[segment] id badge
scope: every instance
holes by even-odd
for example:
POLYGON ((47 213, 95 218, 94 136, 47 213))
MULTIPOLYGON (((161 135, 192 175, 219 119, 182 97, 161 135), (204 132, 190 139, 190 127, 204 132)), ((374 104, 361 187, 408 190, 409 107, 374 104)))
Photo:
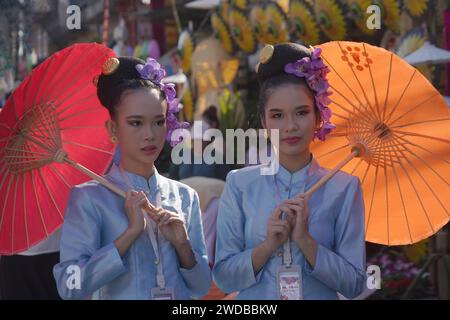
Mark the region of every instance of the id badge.
POLYGON ((152 300, 175 300, 174 291, 172 287, 159 288, 161 287, 155 287, 151 289, 151 294, 152 300))
POLYGON ((283 265, 279 267, 277 274, 278 286, 278 292, 280 300, 303 300, 302 277, 301 269, 299 265, 285 266, 283 265))

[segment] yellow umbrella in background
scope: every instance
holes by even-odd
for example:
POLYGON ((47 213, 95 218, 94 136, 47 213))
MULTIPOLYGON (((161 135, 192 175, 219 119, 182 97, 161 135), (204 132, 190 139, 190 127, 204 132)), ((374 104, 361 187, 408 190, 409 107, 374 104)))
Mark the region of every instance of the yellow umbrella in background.
POLYGON ((196 46, 192 56, 192 73, 194 82, 197 88, 197 93, 201 95, 210 89, 218 89, 230 84, 235 77, 239 66, 239 59, 232 57, 226 53, 218 40, 212 37, 210 37, 202 41, 196 46))
POLYGON ((192 58, 192 81, 196 91, 197 101, 195 111, 194 119, 210 105, 206 103, 212 104, 217 101, 217 94, 213 94, 216 98, 212 99, 204 99, 207 94, 211 96, 211 92, 215 92, 220 93, 220 91, 232 82, 236 76, 239 66, 239 59, 230 56, 224 49, 219 41, 212 36, 199 42, 195 48, 192 58))
POLYGON ((249 15, 249 20, 253 28, 253 29, 255 36, 259 43, 263 44, 267 43, 266 38, 266 28, 267 24, 265 12, 264 8, 262 4, 255 4, 250 8, 249 15))
POLYGON ((347 4, 352 14, 352 19, 360 31, 367 35, 372 35, 378 30, 374 29, 369 29, 366 24, 368 19, 372 13, 369 13, 365 10, 372 4, 372 0, 347 0, 347 4))
POLYGON ((418 18, 423 16, 429 8, 430 4, 430 0, 404 0, 403 3, 404 7, 410 16, 414 18, 418 18))
POLYGON ((183 71, 185 74, 189 74, 191 70, 191 61, 192 55, 194 48, 194 41, 191 32, 188 31, 190 30, 183 30, 180 35, 178 39, 178 44, 177 46, 181 61, 181 67, 183 71))
POLYGON ((270 2, 265 5, 266 24, 266 35, 265 39, 268 44, 275 44, 289 41, 289 30, 290 30, 288 17, 281 6, 275 2, 270 2))
POLYGON ((211 16, 211 24, 214 31, 214 32, 219 40, 225 51, 229 54, 233 54, 235 50, 235 46, 233 41, 231 37, 230 31, 227 24, 224 19, 218 12, 214 12, 211 16))
POLYGON ((400 11, 399 4, 398 0, 381 0, 380 3, 383 15, 382 17, 383 23, 383 24, 391 30, 397 33, 398 33, 400 25, 400 11))
POLYGON ((328 39, 333 40, 341 40, 345 38, 347 33, 347 29, 344 15, 343 11, 336 1, 332 0, 317 0, 313 2, 314 4, 314 10, 316 18, 321 29, 324 34, 328 39))
POLYGON ((314 45, 320 42, 320 31, 315 21, 312 13, 308 6, 304 3, 298 0, 291 0, 290 3, 289 17, 292 37, 299 40, 303 43, 309 45, 314 45))
POLYGON ((257 47, 257 40, 253 32, 253 28, 247 16, 249 13, 245 11, 236 7, 231 7, 229 11, 228 18, 228 23, 231 35, 235 43, 244 53, 248 54, 252 54, 256 51, 257 47))

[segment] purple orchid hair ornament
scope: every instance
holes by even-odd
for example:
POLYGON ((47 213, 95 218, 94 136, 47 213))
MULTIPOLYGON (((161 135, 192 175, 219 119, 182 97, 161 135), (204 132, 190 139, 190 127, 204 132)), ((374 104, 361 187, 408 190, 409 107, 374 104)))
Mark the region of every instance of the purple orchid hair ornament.
POLYGON ((179 102, 176 96, 175 84, 171 83, 163 83, 162 80, 165 76, 166 72, 156 60, 152 58, 147 58, 145 65, 139 64, 136 65, 136 69, 140 75, 142 79, 148 80, 157 85, 164 94, 166 99, 168 108, 166 117, 167 131, 166 139, 170 144, 172 148, 182 141, 182 135, 178 135, 174 138, 174 131, 178 129, 187 129, 191 126, 186 122, 179 122, 175 114, 179 112, 179 102))
POLYGON ((321 48, 313 48, 312 50, 311 57, 305 57, 295 62, 286 64, 284 70, 286 73, 305 78, 307 85, 315 93, 315 103, 321 115, 321 126, 316 130, 315 135, 319 140, 324 141, 326 137, 335 127, 335 125, 331 123, 332 110, 327 107, 332 101, 328 98, 332 93, 328 89, 330 87, 326 76, 330 71, 328 67, 323 62, 321 55, 321 48))

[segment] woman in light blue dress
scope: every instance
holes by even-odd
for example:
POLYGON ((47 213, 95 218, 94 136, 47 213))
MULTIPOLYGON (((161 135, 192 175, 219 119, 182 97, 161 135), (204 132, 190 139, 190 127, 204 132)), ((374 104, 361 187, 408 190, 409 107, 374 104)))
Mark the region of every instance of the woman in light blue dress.
POLYGON ((327 106, 330 102, 326 75, 329 71, 320 58, 320 49, 313 50, 297 44, 288 43, 265 47, 262 51, 257 73, 260 84, 260 119, 263 126, 269 133, 269 138, 273 137, 270 130, 279 130, 279 144, 271 139, 272 144, 278 145, 278 159, 273 158, 269 164, 250 167, 230 172, 227 177, 225 190, 221 198, 217 222, 217 235, 215 264, 213 272, 214 281, 221 290, 227 293, 238 292, 237 299, 337 299, 339 293, 348 298, 355 298, 362 292, 366 283, 365 260, 364 204, 359 179, 343 172, 338 173, 308 199, 299 196, 310 188, 330 170, 321 167, 310 151, 310 143, 315 138, 322 140, 335 128, 330 121, 331 113, 327 106))
MULTIPOLYGON (((74 187, 71 192, 65 213, 60 246, 60 262, 53 270, 60 296, 65 299, 183 299, 200 298, 208 292, 211 280, 211 274, 205 247, 198 196, 192 188, 162 176, 157 172, 154 163, 162 149, 166 138, 170 140, 172 131, 182 126, 176 119, 174 114, 178 108, 174 85, 160 82, 166 73, 154 59, 148 59, 146 63, 139 59, 129 57, 109 58, 97 83, 97 94, 102 104, 109 110, 111 117, 106 126, 113 142, 119 144, 121 149, 120 165, 114 164, 105 178, 127 192, 126 200, 120 197, 94 180, 74 187)), ((178 141, 170 141, 173 146, 178 141)))

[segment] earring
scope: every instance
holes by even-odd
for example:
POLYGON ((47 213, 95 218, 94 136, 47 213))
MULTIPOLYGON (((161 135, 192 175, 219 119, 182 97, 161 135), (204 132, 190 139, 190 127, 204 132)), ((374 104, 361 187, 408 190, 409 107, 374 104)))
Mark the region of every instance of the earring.
POLYGON ((118 142, 118 138, 116 136, 112 136, 110 139, 113 144, 116 144, 118 142))

